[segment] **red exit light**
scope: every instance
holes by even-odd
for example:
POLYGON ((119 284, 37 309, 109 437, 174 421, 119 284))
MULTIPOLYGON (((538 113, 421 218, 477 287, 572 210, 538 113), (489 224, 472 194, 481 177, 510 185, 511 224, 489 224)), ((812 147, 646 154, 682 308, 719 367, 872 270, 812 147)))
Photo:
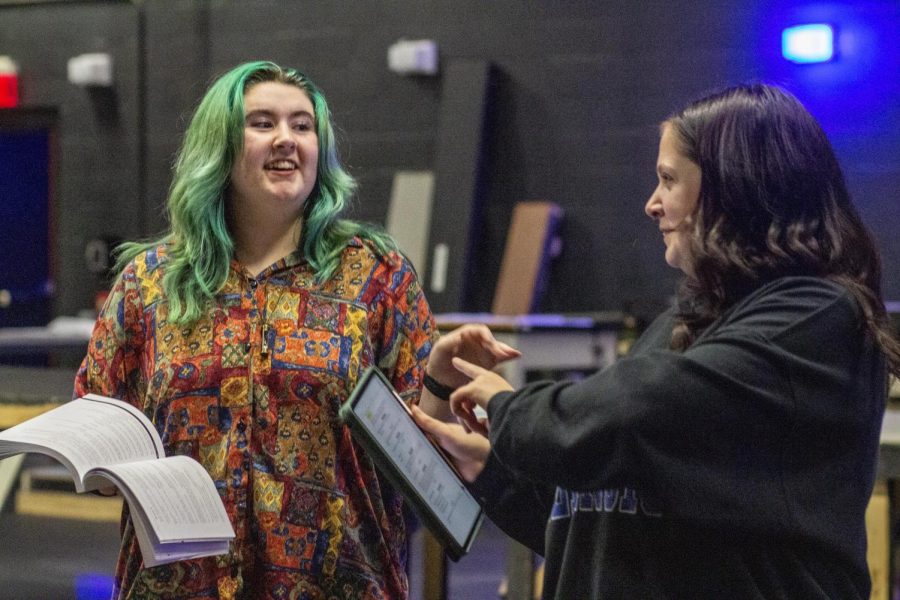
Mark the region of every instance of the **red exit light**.
POLYGON ((14 108, 18 106, 18 74, 15 62, 7 56, 0 56, 0 108, 14 108))

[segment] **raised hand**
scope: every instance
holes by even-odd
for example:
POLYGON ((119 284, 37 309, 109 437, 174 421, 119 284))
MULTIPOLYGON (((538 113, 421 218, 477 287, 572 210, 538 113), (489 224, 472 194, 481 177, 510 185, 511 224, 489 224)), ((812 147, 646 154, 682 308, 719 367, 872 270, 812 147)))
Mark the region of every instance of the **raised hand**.
POLYGON ((427 371, 434 379, 447 386, 454 388, 464 385, 469 381, 468 377, 453 366, 451 362, 453 358, 461 358, 470 363, 489 369, 502 362, 519 357, 521 352, 497 340, 486 325, 471 324, 462 326, 441 337, 433 347, 428 360, 427 371))
POLYGON ((489 424, 485 421, 479 419, 475 412, 476 406, 486 410, 490 400, 495 394, 504 391, 513 391, 512 386, 498 374, 494 372, 460 358, 452 358, 452 365, 470 381, 459 388, 450 395, 450 409, 461 421, 464 426, 483 435, 487 435, 489 424))

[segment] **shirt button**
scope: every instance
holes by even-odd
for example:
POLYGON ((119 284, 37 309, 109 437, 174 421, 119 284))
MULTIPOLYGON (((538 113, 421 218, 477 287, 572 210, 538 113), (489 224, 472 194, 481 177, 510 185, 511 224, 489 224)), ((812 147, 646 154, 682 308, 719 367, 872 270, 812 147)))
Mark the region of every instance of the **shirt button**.
POLYGON ((258 281, 254 279, 252 280, 251 280, 249 284, 252 290, 254 290, 256 289, 258 285, 258 281))
POLYGON ((242 433, 246 430, 246 424, 243 422, 239 422, 237 426, 237 430, 242 433))

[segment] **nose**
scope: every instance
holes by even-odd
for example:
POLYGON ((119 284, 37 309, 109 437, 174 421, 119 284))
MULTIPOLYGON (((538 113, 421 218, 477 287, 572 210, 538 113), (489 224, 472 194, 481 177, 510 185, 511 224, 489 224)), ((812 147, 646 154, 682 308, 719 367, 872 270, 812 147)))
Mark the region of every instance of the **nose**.
POLYGON ((645 205, 645 214, 652 219, 658 219, 663 215, 662 207, 662 203, 658 193, 658 187, 650 196, 645 205))
POLYGON ((296 144, 296 143, 293 137, 291 128, 288 123, 279 123, 275 128, 274 146, 277 148, 293 148, 296 144))

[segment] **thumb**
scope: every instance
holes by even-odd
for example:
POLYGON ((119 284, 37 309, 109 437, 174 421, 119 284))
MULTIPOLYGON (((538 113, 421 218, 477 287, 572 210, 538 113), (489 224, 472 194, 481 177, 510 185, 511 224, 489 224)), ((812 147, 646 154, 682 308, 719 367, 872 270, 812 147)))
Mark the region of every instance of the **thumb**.
POLYGON ((457 436, 465 436, 470 435, 458 424, 451 424, 432 417, 428 415, 417 406, 413 404, 412 411, 414 419, 429 438, 444 450, 451 456, 457 459, 465 458, 465 453, 460 447, 460 443, 457 436))
POLYGON ((420 427, 428 433, 438 438, 444 438, 447 433, 447 424, 440 420, 432 417, 426 413, 417 405, 413 404, 411 408, 413 417, 420 427))
POLYGON ((476 377, 485 373, 489 373, 490 371, 470 362, 458 357, 453 357, 452 362, 453 366, 459 371, 467 376, 471 379, 475 379, 476 377))

